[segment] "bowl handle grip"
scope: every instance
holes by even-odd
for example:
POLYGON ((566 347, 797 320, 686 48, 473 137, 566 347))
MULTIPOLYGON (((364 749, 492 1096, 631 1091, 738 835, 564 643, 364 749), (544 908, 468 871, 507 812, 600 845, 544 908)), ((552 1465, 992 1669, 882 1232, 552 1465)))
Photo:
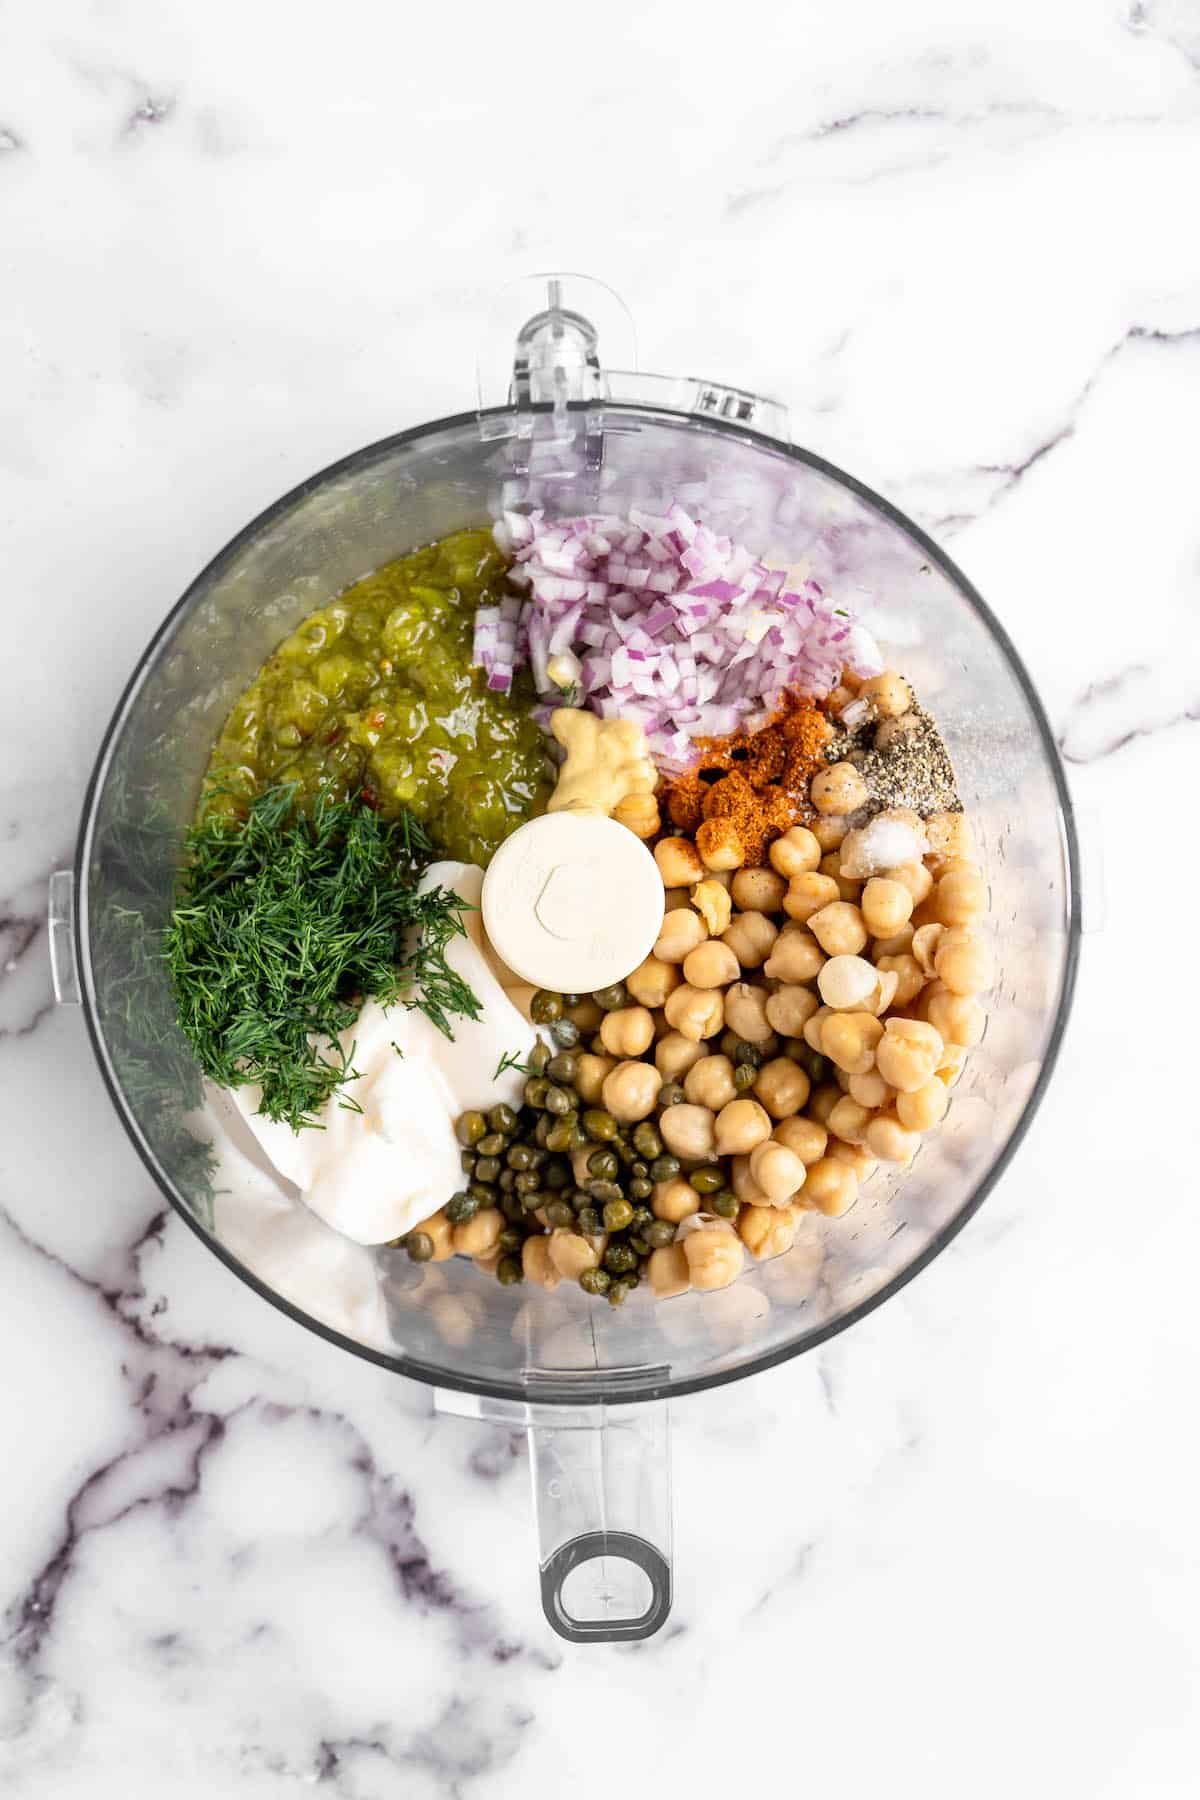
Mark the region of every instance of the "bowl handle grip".
POLYGON ((541 1595, 546 1618, 556 1633, 572 1642, 620 1642, 647 1638, 662 1628, 672 1605, 669 1407, 662 1401, 637 1405, 572 1408, 531 1406, 527 1432, 538 1533, 541 1595))

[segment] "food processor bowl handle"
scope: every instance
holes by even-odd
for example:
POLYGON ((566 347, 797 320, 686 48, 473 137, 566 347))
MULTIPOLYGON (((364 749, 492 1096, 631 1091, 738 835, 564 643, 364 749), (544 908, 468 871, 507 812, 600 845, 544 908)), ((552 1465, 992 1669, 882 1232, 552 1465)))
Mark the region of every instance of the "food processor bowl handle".
POLYGON ((438 1389, 434 1403, 440 1412, 521 1427, 527 1436, 539 1541, 539 1576, 543 1611, 554 1632, 572 1642, 620 1642, 648 1638, 660 1629, 671 1611, 672 1595, 669 1407, 666 1402, 580 1406, 513 1403, 438 1389))

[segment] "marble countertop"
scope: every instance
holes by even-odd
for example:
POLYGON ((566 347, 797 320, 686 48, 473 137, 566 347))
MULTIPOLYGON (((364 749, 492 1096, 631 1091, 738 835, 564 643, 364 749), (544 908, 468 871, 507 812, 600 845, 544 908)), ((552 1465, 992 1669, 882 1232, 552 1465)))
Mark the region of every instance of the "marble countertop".
POLYGON ((1200 15, 1193 0, 937 0, 701 9, 650 1, 621 34, 546 4, 445 11, 349 0, 335 10, 85 0, 63 7, 8 6, 0 30, 0 524, 7 637, 0 677, 0 1349, 0 1780, 15 1799, 271 1800, 311 1786, 353 1800, 651 1793, 666 1781, 707 1797, 750 1785, 972 1799, 1166 1800, 1195 1794, 1200 1712, 1194 1412, 1200 1248, 1185 908, 1169 962, 1168 894, 1200 892, 1196 834, 1178 830, 1200 743, 1200 547, 1195 445, 1200 408, 1200 15), (522 1440, 505 1429, 434 1418, 428 1393, 334 1350, 255 1299, 165 1210, 109 1108, 78 1011, 53 1007, 45 933, 47 875, 68 860, 90 760, 127 672, 168 605, 237 527, 301 477, 373 437, 469 406, 488 287, 540 266, 583 267, 613 283, 638 318, 644 367, 699 372, 783 399, 797 439, 865 478, 942 538, 1009 627, 1048 705, 1107 896, 1095 880, 1075 1015, 1051 1094, 1001 1186, 951 1249, 882 1311, 799 1362, 675 1407, 677 1605, 667 1630, 642 1646, 576 1649, 541 1619, 522 1440))

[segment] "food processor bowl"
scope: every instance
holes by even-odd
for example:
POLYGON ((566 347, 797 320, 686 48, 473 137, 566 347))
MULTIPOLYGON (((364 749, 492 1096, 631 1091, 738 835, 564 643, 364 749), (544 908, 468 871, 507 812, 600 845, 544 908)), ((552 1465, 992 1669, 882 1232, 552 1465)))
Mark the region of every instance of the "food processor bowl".
POLYGON ((156 1182, 192 1230, 254 1291, 330 1342, 435 1388, 441 1408, 527 1427, 538 1511, 544 1605, 555 1630, 573 1639, 643 1637, 660 1626, 671 1604, 668 1400, 771 1368, 854 1323, 917 1274, 972 1216, 1012 1156, 1047 1085, 1066 1021, 1079 940, 1078 853, 1064 776, 1039 699, 1005 631, 955 565, 919 528, 850 476, 787 441, 783 409, 712 383, 603 371, 583 316, 565 310, 557 281, 523 339, 509 401, 424 425, 358 451, 285 495, 225 547, 167 616, 136 668, 106 734, 86 797, 75 867, 52 881, 51 938, 59 998, 79 999, 117 1112, 156 1182), (502 507, 534 503, 556 517, 592 510, 661 512, 675 497, 714 528, 808 573, 861 617, 937 718, 980 846, 997 971, 984 1039, 968 1057, 944 1123, 905 1170, 878 1169, 845 1218, 809 1214, 791 1252, 748 1269, 731 1288, 655 1302, 644 1290, 613 1310, 574 1287, 501 1286, 464 1261, 416 1265, 399 1249, 368 1250, 335 1237, 298 1202, 267 1189, 253 1203, 207 1188, 205 1141, 212 1131, 155 940, 171 909, 183 833, 194 812, 211 746, 231 704, 283 636, 364 573, 431 540, 494 520, 502 507))

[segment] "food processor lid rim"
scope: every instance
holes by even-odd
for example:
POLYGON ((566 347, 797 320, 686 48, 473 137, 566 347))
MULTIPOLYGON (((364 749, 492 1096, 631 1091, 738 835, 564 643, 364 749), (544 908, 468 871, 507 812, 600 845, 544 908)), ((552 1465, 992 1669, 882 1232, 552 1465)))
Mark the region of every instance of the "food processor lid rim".
MULTIPOLYGON (((1002 650, 1036 724, 1055 787, 1062 825, 1068 890, 1065 957, 1055 1015, 1037 1079, 1005 1144, 968 1199, 911 1263, 864 1300, 800 1340, 766 1351, 736 1368, 621 1389, 622 1404, 687 1396, 758 1374, 812 1350, 864 1318, 906 1286, 942 1252, 974 1216, 1016 1154, 1038 1110, 1058 1060, 1074 997, 1081 941, 1080 852, 1074 810, 1056 740, 1035 687, 1009 635, 963 571, 923 529, 875 490, 818 454, 734 422, 637 402, 593 400, 568 403, 571 413, 602 409, 681 421, 694 429, 742 440, 792 459, 839 483, 906 533, 967 599, 1002 650)), ((290 1318, 332 1344, 387 1369, 440 1388, 510 1400, 528 1401, 528 1388, 517 1381, 488 1380, 380 1350, 350 1338, 305 1312, 263 1282, 206 1229, 160 1166, 127 1103, 111 1062, 98 1018, 87 930, 87 869, 95 829, 96 804, 123 725, 139 690, 177 623, 251 540, 328 481, 368 466, 419 438, 515 413, 511 405, 453 414, 408 428, 350 452, 289 489, 237 532, 192 580, 149 639, 121 693, 102 738, 83 798, 75 855, 75 943, 83 1011, 101 1076, 137 1153, 160 1190, 196 1236, 246 1285, 290 1318)), ((593 1404, 611 1397, 598 1372, 565 1373, 560 1389, 540 1371, 537 1402, 548 1406, 593 1404)), ((537 403, 525 411, 551 414, 550 403, 537 403)))

